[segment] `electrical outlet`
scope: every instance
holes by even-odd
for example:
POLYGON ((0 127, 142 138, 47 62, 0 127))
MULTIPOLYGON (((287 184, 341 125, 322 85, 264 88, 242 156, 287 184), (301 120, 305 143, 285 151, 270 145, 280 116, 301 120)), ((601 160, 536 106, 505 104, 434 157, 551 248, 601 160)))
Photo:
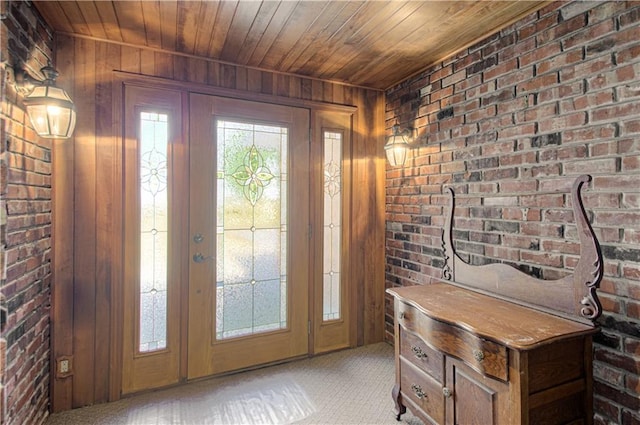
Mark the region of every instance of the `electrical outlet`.
POLYGON ((56 363, 56 378, 65 378, 72 375, 72 356, 62 356, 57 358, 56 363))

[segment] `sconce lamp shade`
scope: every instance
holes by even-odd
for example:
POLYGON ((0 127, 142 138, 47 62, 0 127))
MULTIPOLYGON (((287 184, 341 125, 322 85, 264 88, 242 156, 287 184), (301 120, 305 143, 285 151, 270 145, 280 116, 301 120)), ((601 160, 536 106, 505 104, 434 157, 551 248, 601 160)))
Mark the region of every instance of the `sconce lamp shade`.
POLYGON ((24 103, 31 122, 35 130, 41 138, 68 138, 72 135, 76 121, 76 111, 75 106, 67 93, 62 89, 55 86, 55 79, 58 74, 52 67, 45 67, 41 70, 46 78, 41 85, 35 87, 32 92, 25 97, 24 103))
POLYGON ((407 131, 401 132, 397 123, 393 127, 393 134, 388 140, 384 147, 388 161, 392 167, 404 165, 409 149, 409 142, 407 139, 407 131))

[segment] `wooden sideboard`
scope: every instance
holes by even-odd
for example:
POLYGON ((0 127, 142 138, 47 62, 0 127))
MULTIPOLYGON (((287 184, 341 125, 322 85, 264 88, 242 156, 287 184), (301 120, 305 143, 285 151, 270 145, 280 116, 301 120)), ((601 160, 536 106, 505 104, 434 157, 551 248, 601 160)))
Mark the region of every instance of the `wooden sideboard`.
POLYGON ((495 424, 550 424, 589 423, 592 415, 592 382, 591 343, 595 328, 445 283, 390 289, 395 299, 395 342, 397 379, 393 390, 398 417, 408 408, 425 423, 442 424, 486 425, 495 424))
POLYGON ((443 230, 444 265, 442 282, 433 284, 391 288, 386 291, 394 297, 394 321, 396 377, 393 393, 398 421, 407 407, 426 424, 486 425, 593 424, 592 380, 592 336, 599 330, 593 323, 602 312, 596 291, 602 276, 602 259, 599 246, 586 215, 580 194, 582 186, 590 180, 590 176, 580 176, 573 185, 571 201, 580 244, 580 256, 574 269, 558 280, 544 281, 525 274, 508 264, 498 263, 476 266, 464 262, 456 253, 452 239, 454 216, 454 195, 451 189, 451 210, 443 230))

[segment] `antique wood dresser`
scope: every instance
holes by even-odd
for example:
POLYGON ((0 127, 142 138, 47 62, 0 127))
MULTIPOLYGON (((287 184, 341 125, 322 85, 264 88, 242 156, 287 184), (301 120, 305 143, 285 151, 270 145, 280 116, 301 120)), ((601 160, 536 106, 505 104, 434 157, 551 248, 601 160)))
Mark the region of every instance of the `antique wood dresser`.
POLYGON ((566 277, 553 281, 536 279, 506 264, 495 263, 475 267, 464 262, 455 251, 452 239, 452 226, 454 214, 454 197, 451 189, 451 208, 443 234, 443 244, 446 262, 441 283, 387 289, 394 299, 394 312, 396 379, 393 392, 398 421, 407 407, 426 424, 488 425, 493 424, 592 424, 592 335, 598 331, 593 322, 602 313, 596 290, 602 276, 602 260, 599 246, 586 216, 580 194, 582 185, 590 180, 590 176, 582 176, 576 180, 571 193, 572 205, 580 242, 580 257, 574 269, 566 277))

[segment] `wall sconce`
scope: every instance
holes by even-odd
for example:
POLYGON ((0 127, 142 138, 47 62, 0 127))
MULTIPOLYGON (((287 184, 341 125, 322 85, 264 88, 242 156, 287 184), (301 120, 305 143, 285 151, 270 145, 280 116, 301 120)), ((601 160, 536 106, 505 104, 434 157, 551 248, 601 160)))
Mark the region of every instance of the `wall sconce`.
POLYGON ((41 71, 45 78, 42 82, 32 77, 25 70, 15 71, 16 86, 21 90, 28 93, 24 99, 27 113, 35 130, 40 137, 53 139, 57 138, 61 139, 71 137, 76 123, 76 108, 66 91, 56 86, 55 81, 59 74, 54 68, 48 65, 42 68, 41 71))
POLYGON ((392 167, 404 165, 406 161, 408 152, 410 147, 409 142, 413 135, 413 128, 408 128, 401 130, 399 124, 394 124, 392 129, 393 133, 388 140, 384 147, 388 161, 392 167))

